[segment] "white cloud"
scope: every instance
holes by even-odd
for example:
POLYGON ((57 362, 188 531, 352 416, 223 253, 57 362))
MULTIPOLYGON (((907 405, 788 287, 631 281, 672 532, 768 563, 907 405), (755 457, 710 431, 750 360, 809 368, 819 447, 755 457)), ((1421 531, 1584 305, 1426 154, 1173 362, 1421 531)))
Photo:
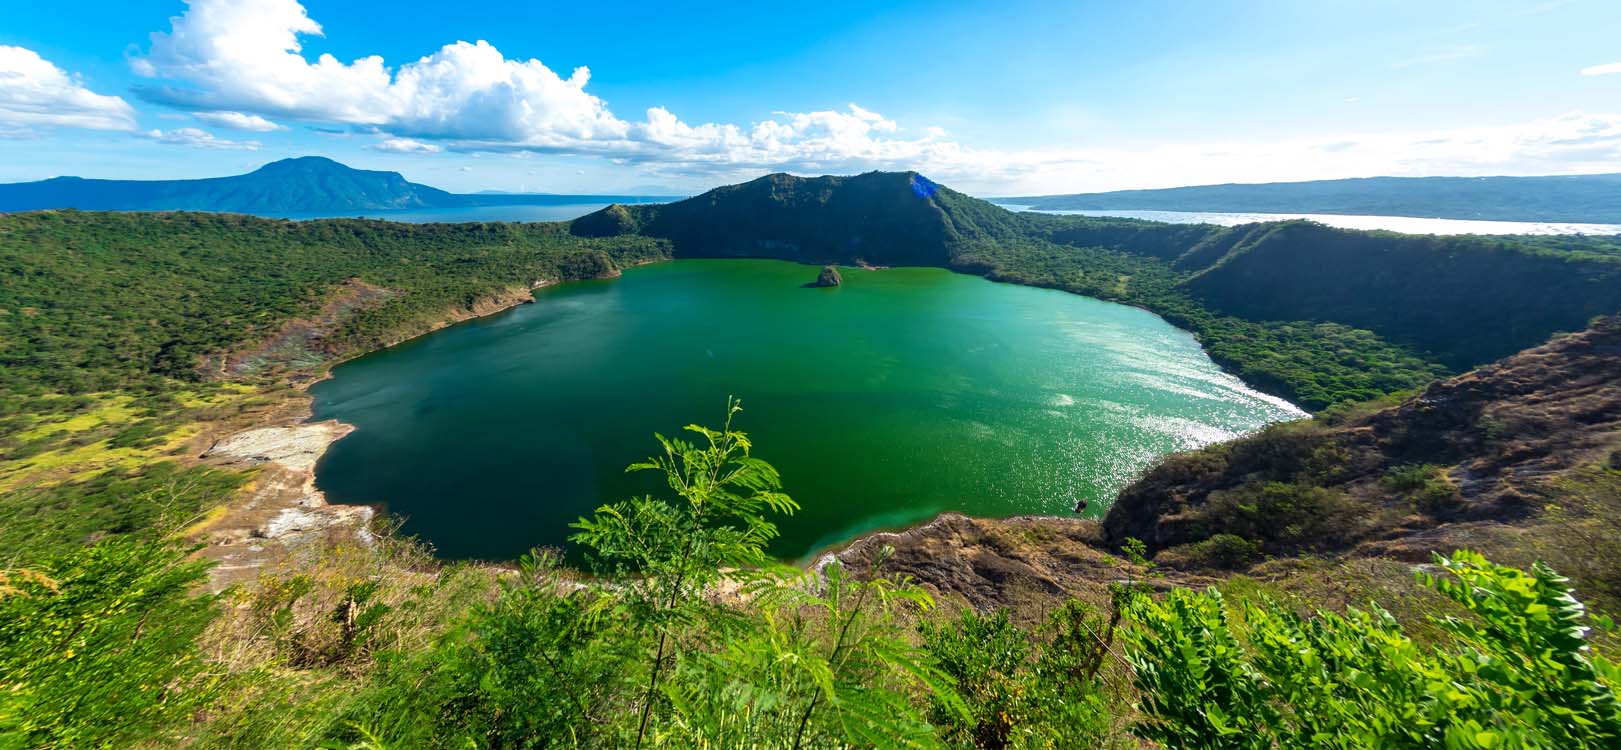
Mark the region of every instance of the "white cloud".
POLYGON ((167 131, 153 129, 146 132, 144 136, 161 143, 188 146, 198 148, 217 150, 257 150, 261 144, 256 141, 237 141, 220 138, 202 129, 188 127, 167 131))
MULTIPOLYGON (((1562 116, 1497 126, 1403 132, 1326 134, 1316 138, 1149 145, 1137 148, 1108 148, 1029 152, 963 152, 963 161, 938 170, 938 177, 955 186, 948 175, 960 172, 962 186, 982 185, 1006 195, 1013 184, 1020 193, 1069 192, 1240 182, 1269 182, 1376 176, 1493 175, 1571 174, 1621 171, 1621 113, 1573 113, 1562 116)), ((935 175, 927 165, 920 170, 935 175)))
POLYGON ((1593 76, 1613 74, 1621 74, 1621 62, 1591 66, 1580 70, 1581 74, 1585 76, 1593 76))
POLYGON ((437 153, 443 151, 443 147, 438 145, 407 138, 396 138, 386 139, 370 146, 374 150, 399 153, 437 153))
POLYGON ((248 111, 275 116, 381 127, 402 136, 563 146, 573 141, 623 137, 627 125, 612 116, 603 101, 584 91, 590 71, 581 66, 564 79, 537 60, 509 60, 487 42, 447 44, 434 53, 391 72, 375 54, 346 64, 325 54, 312 63, 303 56, 299 36, 323 33, 297 0, 192 0, 185 14, 171 18, 171 32, 153 34, 150 54, 134 61, 137 74, 184 84, 143 89, 143 97, 182 107, 248 111))
POLYGON ((563 77, 536 59, 510 60, 488 42, 456 42, 392 71, 378 55, 344 63, 327 54, 312 62, 302 54, 301 36, 323 33, 298 0, 191 0, 185 13, 171 19, 171 31, 153 34, 150 52, 132 62, 137 73, 166 83, 141 88, 142 96, 175 107, 238 112, 374 128, 404 144, 435 141, 458 151, 527 151, 586 153, 624 161, 649 161, 727 167, 838 165, 873 159, 896 162, 914 157, 943 138, 943 131, 912 139, 900 137, 898 123, 853 104, 843 110, 780 114, 745 128, 732 124, 687 124, 663 107, 650 108, 640 123, 617 118, 604 101, 585 90, 591 73, 583 66, 563 77))
POLYGON ((97 94, 84 87, 80 81, 26 47, 0 45, 0 129, 12 132, 26 131, 32 128, 57 126, 105 130, 131 130, 135 128, 134 109, 120 97, 97 94))
POLYGON ((254 132, 268 132, 281 130, 285 127, 261 116, 230 111, 216 111, 214 112, 199 112, 192 114, 196 119, 209 124, 230 129, 254 132))
MULTIPOLYGON (((187 12, 171 19, 171 31, 153 34, 150 51, 132 62, 137 72, 154 80, 140 92, 148 99, 191 110, 302 120, 311 128, 375 134, 382 139, 371 148, 394 152, 561 153, 598 156, 652 177, 712 182, 750 177, 772 170, 817 173, 913 168, 961 188, 1002 194, 1167 186, 1235 181, 1254 182, 1382 175, 1573 173, 1583 171, 1621 171, 1621 114, 1581 114, 1492 127, 1399 133, 1334 133, 1318 138, 1027 150, 985 149, 964 145, 935 127, 904 128, 894 120, 857 105, 807 112, 779 112, 755 124, 687 123, 664 107, 648 108, 639 121, 622 119, 587 88, 591 71, 580 66, 563 77, 536 59, 509 59, 486 41, 449 43, 428 55, 392 68, 375 54, 346 63, 326 54, 311 61, 302 54, 301 37, 323 33, 298 0, 190 0, 187 12)), ((1456 47, 1396 64, 1415 65, 1478 55, 1476 47, 1456 47)))

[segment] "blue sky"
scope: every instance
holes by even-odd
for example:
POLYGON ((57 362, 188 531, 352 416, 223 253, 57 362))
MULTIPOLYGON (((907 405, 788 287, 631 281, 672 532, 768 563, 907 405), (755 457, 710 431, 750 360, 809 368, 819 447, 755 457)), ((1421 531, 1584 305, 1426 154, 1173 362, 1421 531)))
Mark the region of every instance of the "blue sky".
POLYGON ((365 4, 324 0, 125 0, 61 5, 14 3, 0 26, 0 182, 63 175, 133 178, 196 177, 241 172, 278 158, 315 153, 461 192, 487 189, 574 192, 693 190, 775 171, 814 173, 913 168, 968 191, 989 195, 1396 174, 1539 174, 1621 171, 1621 4, 1613 0, 1425 2, 1123 2, 509 3, 487 2, 365 4))

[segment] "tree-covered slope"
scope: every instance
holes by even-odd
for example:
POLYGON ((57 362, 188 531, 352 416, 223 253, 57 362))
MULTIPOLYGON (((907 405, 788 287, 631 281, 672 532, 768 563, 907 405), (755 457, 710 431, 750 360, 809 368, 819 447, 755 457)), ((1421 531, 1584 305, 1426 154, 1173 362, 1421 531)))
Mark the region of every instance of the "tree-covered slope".
POLYGON ((1594 223, 1621 223, 1621 174, 1520 177, 1441 177, 1407 178, 1388 177, 1263 184, 1231 184, 1004 199, 1009 203, 1030 206, 1038 210, 1142 210, 1382 215, 1468 219, 1594 223))
POLYGON ((1466 236, 1435 236, 1341 230, 1307 222, 1285 222, 1251 233, 1181 284, 1213 310, 1252 320, 1320 317, 1375 332, 1431 355, 1458 370, 1495 359, 1541 343, 1551 332, 1580 330, 1592 317, 1621 311, 1621 264, 1613 257, 1539 251, 1522 243, 1466 236))
POLYGON ((952 211, 972 201, 913 173, 870 173, 848 177, 828 176, 807 179, 778 173, 737 185, 718 188, 692 198, 664 205, 612 207, 574 222, 574 232, 591 237, 636 232, 669 240, 680 257, 772 257, 812 263, 836 262, 890 265, 947 265, 951 248, 965 237, 984 234, 973 212, 952 211))
POLYGON ((416 333, 457 310, 472 310, 482 300, 528 288, 538 281, 593 277, 625 265, 668 256, 661 242, 634 237, 595 241, 569 235, 560 224, 406 224, 350 219, 291 221, 206 213, 85 213, 71 211, 0 215, 0 389, 14 393, 79 393, 173 380, 194 380, 219 367, 228 354, 268 341, 292 319, 317 315, 351 281, 377 291, 333 320, 318 343, 327 357, 374 349, 416 333))

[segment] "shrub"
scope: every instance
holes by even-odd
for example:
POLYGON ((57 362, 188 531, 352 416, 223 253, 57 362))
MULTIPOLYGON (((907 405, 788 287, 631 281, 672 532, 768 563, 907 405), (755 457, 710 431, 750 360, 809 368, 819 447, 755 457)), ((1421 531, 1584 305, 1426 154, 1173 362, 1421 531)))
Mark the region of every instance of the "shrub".
POLYGON ((1420 581, 1464 607, 1473 617, 1435 620, 1450 637, 1432 648, 1413 642, 1389 613, 1376 606, 1340 614, 1318 611, 1309 618, 1269 600, 1243 606, 1236 620, 1218 592, 1173 591, 1161 602, 1141 596, 1130 609, 1137 626, 1124 632, 1144 715, 1134 728, 1140 736, 1172 750, 1191 748, 1506 748, 1610 749, 1621 743, 1621 710, 1616 695, 1621 669, 1588 649, 1586 614, 1565 579, 1538 563, 1528 572, 1492 564, 1471 552, 1435 558, 1450 576, 1419 575, 1420 581))
POLYGON ((193 593, 206 576, 204 564, 187 560, 188 549, 163 544, 114 539, 53 555, 32 568, 0 570, 0 748, 118 748, 173 739, 177 726, 212 695, 212 683, 204 678, 196 640, 214 614, 214 597, 193 593))
POLYGON ((1447 480, 1443 469, 1430 465, 1412 465, 1394 468, 1383 477, 1382 484, 1389 490, 1412 505, 1415 510, 1431 516, 1444 515, 1456 510, 1463 500, 1455 486, 1447 480))
POLYGON ((1258 559, 1261 555, 1258 543, 1231 533, 1219 533, 1207 539, 1182 547, 1179 551, 1191 562, 1222 568, 1233 569, 1244 567, 1258 559))
POLYGON ((1356 534, 1361 522, 1360 510, 1351 498, 1339 490, 1307 484, 1280 482, 1249 483, 1233 489, 1212 492, 1200 515, 1214 536, 1228 534, 1256 542, 1261 548, 1276 551, 1342 543, 1356 534))

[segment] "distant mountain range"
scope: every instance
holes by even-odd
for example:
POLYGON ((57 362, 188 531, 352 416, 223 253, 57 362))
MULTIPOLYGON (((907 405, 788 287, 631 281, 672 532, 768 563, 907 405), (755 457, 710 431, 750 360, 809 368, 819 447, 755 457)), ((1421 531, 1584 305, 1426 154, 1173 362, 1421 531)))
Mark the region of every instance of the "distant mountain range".
POLYGON ((248 174, 214 178, 183 180, 113 180, 61 177, 26 183, 0 184, 0 212, 66 208, 86 210, 195 210, 274 215, 501 205, 555 205, 584 202, 643 202, 658 196, 521 194, 501 193, 457 194, 409 181, 397 172, 358 170, 327 158, 311 156, 274 161, 248 174))
POLYGON ((1382 215, 1430 218, 1591 223, 1621 223, 1621 174, 1521 177, 1444 177, 1400 178, 1394 177, 1255 184, 1231 184, 1078 194, 1001 198, 998 203, 1028 206, 1036 210, 1129 210, 1382 215))

